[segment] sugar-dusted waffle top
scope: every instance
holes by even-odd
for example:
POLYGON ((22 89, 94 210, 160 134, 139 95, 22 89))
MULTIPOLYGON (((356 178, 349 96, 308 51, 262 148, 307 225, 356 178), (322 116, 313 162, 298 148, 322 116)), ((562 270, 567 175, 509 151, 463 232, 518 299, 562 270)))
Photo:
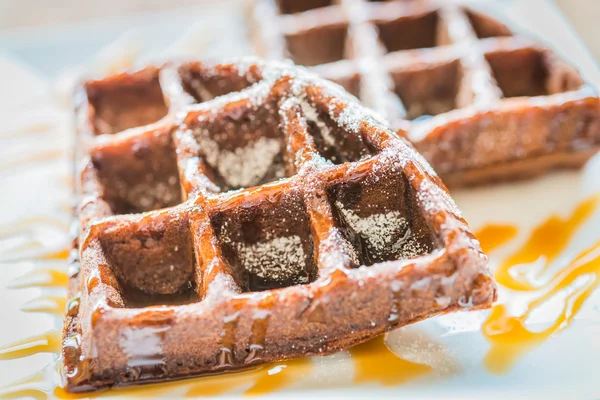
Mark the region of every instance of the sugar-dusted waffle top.
POLYGON ((438 177, 411 145, 339 87, 291 64, 244 59, 224 64, 193 62, 152 67, 84 83, 76 94, 77 116, 78 216, 80 225, 72 254, 69 309, 65 324, 63 350, 67 390, 76 391, 234 370, 269 361, 336 352, 407 323, 454 310, 490 307, 497 294, 479 245, 438 177))

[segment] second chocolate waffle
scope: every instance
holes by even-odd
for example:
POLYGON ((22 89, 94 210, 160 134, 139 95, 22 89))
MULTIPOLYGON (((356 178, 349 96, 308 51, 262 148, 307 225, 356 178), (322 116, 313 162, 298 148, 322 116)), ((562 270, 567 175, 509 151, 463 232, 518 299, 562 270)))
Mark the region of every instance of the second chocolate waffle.
POLYGON ((405 135, 430 162, 447 184, 453 187, 534 176, 559 167, 579 167, 600 149, 600 103, 595 89, 585 82, 576 69, 556 56, 552 51, 524 37, 514 35, 505 24, 464 6, 461 1, 404 0, 369 2, 365 0, 313 1, 281 0, 256 0, 251 3, 253 38, 260 55, 273 59, 290 58, 341 84, 364 103, 386 117, 400 134, 405 135))

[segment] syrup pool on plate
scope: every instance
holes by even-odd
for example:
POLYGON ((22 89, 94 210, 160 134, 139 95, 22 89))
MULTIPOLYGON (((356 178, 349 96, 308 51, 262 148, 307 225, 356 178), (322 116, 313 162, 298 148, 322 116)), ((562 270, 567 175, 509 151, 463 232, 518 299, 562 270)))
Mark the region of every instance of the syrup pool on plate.
MULTIPOLYGON (((496 304, 482 327, 482 332, 492 346, 483 360, 484 366, 493 374, 504 374, 525 354, 546 341, 553 335, 567 328, 579 312, 583 304, 600 284, 600 241, 596 243, 567 260, 567 264, 557 271, 549 271, 551 265, 563 252, 581 227, 597 209, 600 202, 599 197, 591 197, 578 204, 568 217, 564 218, 552 214, 533 229, 523 244, 501 262, 495 273, 497 282, 507 288, 517 292, 535 293, 534 298, 528 297, 525 309, 520 315, 511 315, 506 304, 496 304), (535 330, 527 325, 527 321, 531 314, 565 290, 569 290, 558 316, 543 328, 535 330), (534 269, 533 278, 528 278, 531 274, 522 273, 528 269, 534 269), (514 267, 519 267, 521 274, 513 272, 514 267), (584 280, 583 284, 575 284, 580 278, 584 280)), ((482 247, 492 250, 506 243, 516 236, 518 230, 516 226, 492 224, 483 227, 477 235, 482 242, 482 247)))

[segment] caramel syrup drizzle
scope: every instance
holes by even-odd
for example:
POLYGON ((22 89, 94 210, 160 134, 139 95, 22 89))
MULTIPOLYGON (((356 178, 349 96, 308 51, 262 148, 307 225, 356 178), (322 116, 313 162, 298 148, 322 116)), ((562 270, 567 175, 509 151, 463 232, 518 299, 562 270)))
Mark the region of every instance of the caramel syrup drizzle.
MULTIPOLYGON (((499 283, 512 290, 526 292, 541 292, 539 296, 528 302, 526 309, 521 315, 516 316, 510 315, 505 305, 501 304, 495 306, 482 327, 483 334, 491 342, 491 347, 483 361, 487 370, 495 374, 506 374, 520 357, 543 343, 551 336, 567 328, 580 310, 583 304, 600 284, 600 241, 582 252, 543 283, 535 283, 526 280, 524 274, 513 274, 512 269, 515 265, 534 265, 542 257, 544 264, 535 279, 543 278, 549 266, 564 250, 581 225, 594 213, 600 201, 598 197, 592 197, 579 204, 568 218, 564 219, 555 215, 549 217, 533 230, 524 244, 511 255, 502 262, 496 273, 496 278, 499 283), (566 289, 574 287, 575 281, 582 277, 587 277, 586 281, 568 294, 564 300, 560 314, 551 324, 541 331, 532 331, 526 326, 526 322, 531 313, 566 289)), ((498 229, 488 225, 479 237, 482 242, 482 246, 492 250, 508 236, 505 232, 512 231, 516 236, 516 226, 513 230, 504 226, 498 229)))
POLYGON ((543 266, 535 278, 540 278, 555 259, 561 254, 581 225, 590 218, 595 211, 600 201, 600 197, 592 197, 579 204, 569 217, 565 219, 557 215, 552 215, 534 229, 524 245, 501 263, 495 273, 497 282, 510 289, 518 291, 531 291, 542 288, 544 285, 539 286, 529 281, 521 274, 511 271, 514 266, 522 264, 533 264, 542 258, 543 266))
POLYGON ((15 279, 7 286, 12 289, 52 287, 61 288, 66 288, 69 280, 67 272, 63 268, 55 267, 49 265, 39 267, 22 276, 15 279))
POLYGON ((0 347, 0 360, 10 360, 29 356, 40 353, 58 353, 61 349, 61 332, 56 330, 51 330, 38 335, 32 336, 25 339, 14 342, 4 346, 0 347))
POLYGON ((60 250, 55 251, 51 251, 43 254, 38 257, 39 260, 67 260, 70 252, 69 248, 65 248, 60 250))
POLYGON ((271 364, 255 370, 187 380, 118 388, 101 392, 85 393, 70 393, 52 383, 57 380, 59 372, 55 371, 55 366, 50 366, 29 377, 17 382, 4 389, 0 388, 0 398, 15 398, 23 396, 32 396, 38 399, 56 398, 61 399, 76 399, 99 398, 123 395, 138 398, 154 398, 181 391, 184 398, 210 397, 219 395, 245 388, 244 395, 251 396, 266 394, 279 390, 299 381, 312 370, 312 362, 310 358, 303 358, 282 363, 271 364))
POLYGON ((9 223, 0 226, 0 263, 24 261, 55 260, 64 260, 68 257, 69 249, 65 248, 55 249, 48 249, 46 245, 38 239, 40 235, 50 230, 55 230, 63 233, 68 231, 68 224, 63 220, 59 218, 44 216, 39 216, 9 223))
POLYGON ((200 378, 198 383, 193 383, 185 395, 186 398, 203 397, 209 397, 225 393, 234 388, 249 386, 244 392, 244 395, 252 396, 275 392, 301 380, 303 376, 309 375, 313 368, 313 364, 311 358, 301 358, 280 363, 273 363, 256 370, 246 372, 230 374, 206 378, 200 378))
POLYGON ((21 306, 20 310, 24 312, 34 312, 45 313, 63 317, 65 313, 66 307, 66 298, 63 296, 48 296, 44 295, 27 302, 21 306))
POLYGON ((31 397, 37 400, 44 400, 48 399, 48 395, 52 390, 54 382, 58 380, 58 371, 55 370, 56 365, 52 364, 32 375, 11 384, 5 387, 0 387, 0 398, 5 399, 19 399, 25 397, 31 397))
POLYGON ((514 239, 518 233, 518 229, 516 226, 508 224, 497 224, 495 223, 486 225, 477 232, 476 235, 480 242, 482 249, 485 253, 489 253, 514 239))
POLYGON ((349 350, 354 362, 355 371, 354 382, 359 383, 376 382, 384 386, 396 386, 428 374, 434 369, 431 366, 412 362, 399 357, 385 344, 384 334, 372 340, 354 347, 349 350))

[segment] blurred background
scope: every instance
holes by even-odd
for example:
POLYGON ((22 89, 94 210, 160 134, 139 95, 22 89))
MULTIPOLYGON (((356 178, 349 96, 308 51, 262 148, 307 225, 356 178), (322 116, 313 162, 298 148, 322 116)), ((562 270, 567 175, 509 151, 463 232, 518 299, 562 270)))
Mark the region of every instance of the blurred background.
MULTIPOLYGON (((179 37, 182 31, 194 25, 217 22, 227 14, 219 14, 229 1, 209 0, 83 0, 79 1, 61 0, 0 0, 0 49, 17 56, 33 65, 42 72, 54 76, 67 65, 78 65, 91 58, 102 47, 134 28, 136 35, 142 36, 159 49, 179 37), (206 15, 206 3, 212 4, 214 15, 206 15)), ((583 39, 595 57, 600 61, 600 38, 596 29, 600 16, 600 0, 554 0, 583 39)), ((224 40, 235 41, 225 29, 222 37, 218 39, 222 46, 224 40)), ((497 0, 508 3, 512 0, 497 0)), ((215 38, 205 38, 210 42, 215 38)))

